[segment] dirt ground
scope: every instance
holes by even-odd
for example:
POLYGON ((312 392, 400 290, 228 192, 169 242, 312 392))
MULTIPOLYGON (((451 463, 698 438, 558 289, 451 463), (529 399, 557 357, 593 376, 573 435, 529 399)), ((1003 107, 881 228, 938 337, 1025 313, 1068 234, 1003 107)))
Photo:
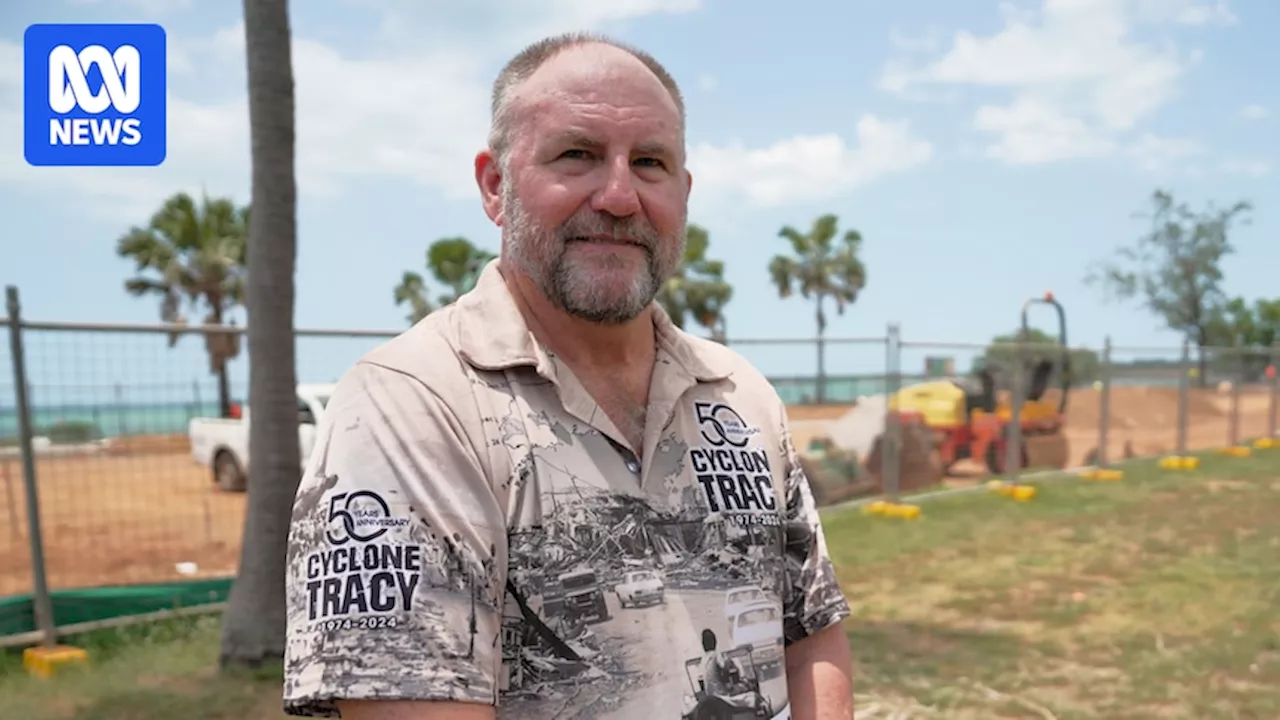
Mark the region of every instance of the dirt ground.
MULTIPOLYGON (((221 493, 214 488, 208 471, 193 462, 182 438, 138 438, 103 455, 73 457, 43 457, 37 467, 46 556, 51 588, 63 589, 170 581, 192 577, 178 572, 178 563, 196 563, 196 577, 232 574, 238 562, 245 495, 221 493)), ((1111 459, 1123 458, 1127 443, 1137 456, 1170 453, 1176 446, 1177 391, 1171 388, 1112 388, 1108 449, 1111 459)), ((30 591, 31 582, 21 464, 17 458, 0 457, 0 597, 30 591)), ((1188 447, 1194 451, 1228 444, 1231 397, 1207 389, 1192 392, 1188 447)), ((1099 394, 1091 390, 1074 391, 1069 404, 1069 434, 1072 464, 1080 464, 1098 442, 1099 394)), ((809 435, 820 433, 823 424, 841 416, 849 406, 793 406, 788 411, 797 431, 797 447, 806 448, 809 435)), ((1239 438, 1265 436, 1269 395, 1265 390, 1242 390, 1239 438)))
MULTIPOLYGON (((1176 388, 1154 387, 1111 387, 1107 447, 1109 460, 1123 459, 1129 449, 1133 456, 1157 455, 1174 452, 1177 446, 1178 393, 1176 388)), ((1230 442, 1232 394, 1220 394, 1216 389, 1191 389, 1188 396, 1189 421, 1187 435, 1187 449, 1192 451, 1224 446, 1230 442)), ((1071 465, 1082 465, 1099 444, 1100 393, 1089 388, 1072 391, 1069 398, 1067 431, 1071 465)), ((796 446, 804 449, 812 438, 824 434, 826 423, 838 418, 850 409, 849 405, 793 406, 788 409, 796 446)), ((1265 436, 1268 431, 1269 390, 1264 387, 1241 388, 1237 437, 1240 441, 1265 436)))
MULTIPOLYGON (((162 450, 182 446, 182 441, 154 441, 143 452, 73 457, 42 457, 37 464, 38 492, 49 582, 52 589, 63 589, 158 582, 232 573, 237 566, 245 496, 221 493, 214 489, 209 472, 195 463, 187 453, 162 450), (175 566, 188 561, 197 564, 196 575, 182 575, 175 566)), ((30 592, 32 580, 21 464, 18 458, 0 457, 0 579, 0 596, 30 592)))

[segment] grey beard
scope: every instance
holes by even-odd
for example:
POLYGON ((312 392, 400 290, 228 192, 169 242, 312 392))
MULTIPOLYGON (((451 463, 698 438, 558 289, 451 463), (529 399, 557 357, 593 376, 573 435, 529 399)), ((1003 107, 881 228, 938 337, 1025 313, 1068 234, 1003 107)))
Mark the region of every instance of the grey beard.
MULTIPOLYGON (((572 316, 600 325, 615 326, 631 321, 644 311, 655 298, 670 272, 664 272, 656 249, 662 241, 652 229, 632 219, 610 219, 605 214, 576 215, 558 228, 550 229, 538 225, 525 211, 508 184, 503 182, 502 204, 508 255, 554 306, 572 316), (620 295, 604 292, 600 286, 578 273, 564 255, 569 239, 591 234, 612 234, 633 238, 644 247, 647 262, 645 271, 638 274, 627 291, 620 295), (554 253, 551 257, 538 257, 538 251, 554 253)), ((682 231, 679 236, 680 245, 677 257, 682 257, 684 236, 682 231)))

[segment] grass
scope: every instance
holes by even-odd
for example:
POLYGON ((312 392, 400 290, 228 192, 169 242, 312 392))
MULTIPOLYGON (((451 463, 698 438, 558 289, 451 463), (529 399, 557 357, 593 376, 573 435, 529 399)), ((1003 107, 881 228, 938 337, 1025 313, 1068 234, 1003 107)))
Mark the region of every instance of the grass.
POLYGON ((846 629, 858 663, 859 720, 890 717, 1001 718, 1280 718, 1280 451, 1271 450, 1246 459, 1205 457, 1196 473, 1161 471, 1148 462, 1129 465, 1121 482, 1052 481, 1041 484, 1036 499, 1024 504, 983 492, 926 503, 921 519, 906 521, 866 516, 854 509, 826 515, 828 544, 856 614, 846 629))
POLYGON ((200 616, 87 634, 64 641, 89 650, 91 665, 65 669, 52 679, 40 680, 25 675, 19 654, 10 652, 0 657, 0 697, 5 698, 2 716, 32 720, 234 720, 278 720, 286 717, 280 709, 281 676, 279 666, 259 672, 218 673, 216 668, 221 620, 215 616, 200 616))
MULTIPOLYGON (((828 543, 855 614, 846 627, 857 661, 858 720, 897 718, 997 719, 1280 718, 1280 449, 1242 459, 1205 457, 1198 472, 1163 472, 1150 463, 1131 463, 1122 482, 1048 481, 1028 504, 981 492, 926 503, 923 517, 909 521, 865 516, 856 509, 825 513, 828 543)), ((92 665, 43 681, 26 677, 15 653, 0 655, 0 697, 6 698, 4 716, 35 720, 151 720, 156 717, 201 720, 281 720, 279 671, 229 676, 217 674, 218 618, 183 619, 67 640, 91 651, 92 665)))

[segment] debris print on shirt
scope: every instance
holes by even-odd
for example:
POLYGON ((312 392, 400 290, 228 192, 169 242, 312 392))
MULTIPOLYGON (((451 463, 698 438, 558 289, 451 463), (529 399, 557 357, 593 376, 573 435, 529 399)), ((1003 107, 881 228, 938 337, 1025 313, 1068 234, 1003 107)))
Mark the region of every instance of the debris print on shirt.
POLYGON ((701 503, 689 503, 687 513, 662 512, 642 498, 582 487, 545 495, 552 501, 541 526, 510 534, 509 557, 510 600, 503 622, 504 673, 501 716, 515 718, 664 718, 777 717, 787 703, 783 656, 781 540, 778 527, 736 524, 722 515, 708 515, 701 503))
POLYGON ((484 658, 492 656, 499 637, 497 576, 492 552, 482 559, 450 528, 435 528, 419 515, 411 500, 395 487, 356 487, 322 471, 306 479, 295 508, 287 556, 290 568, 287 601, 291 630, 286 658, 285 705, 292 714, 315 717, 340 717, 330 698, 445 697, 488 704, 495 695, 491 674, 483 670, 484 658))

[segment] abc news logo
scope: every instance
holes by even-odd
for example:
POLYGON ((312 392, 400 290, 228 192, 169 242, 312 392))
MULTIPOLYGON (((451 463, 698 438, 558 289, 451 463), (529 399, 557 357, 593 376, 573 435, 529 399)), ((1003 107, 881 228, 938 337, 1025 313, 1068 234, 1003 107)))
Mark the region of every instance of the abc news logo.
MULTIPOLYGON (((91 45, 78 52, 66 45, 59 45, 49 53, 49 106, 54 113, 65 115, 78 108, 85 113, 97 115, 110 108, 123 115, 134 113, 141 103, 140 52, 133 45, 122 45, 113 53, 100 45, 91 45), (87 74, 95 66, 101 74, 101 87, 96 93, 90 90, 87 74)), ((135 117, 88 117, 68 118, 50 118, 50 145, 137 145, 142 139, 142 121, 135 117)))
POLYGON ((28 27, 24 39, 24 149, 28 164, 40 166, 154 166, 162 163, 167 153, 167 108, 166 33, 158 24, 39 24, 28 27))

